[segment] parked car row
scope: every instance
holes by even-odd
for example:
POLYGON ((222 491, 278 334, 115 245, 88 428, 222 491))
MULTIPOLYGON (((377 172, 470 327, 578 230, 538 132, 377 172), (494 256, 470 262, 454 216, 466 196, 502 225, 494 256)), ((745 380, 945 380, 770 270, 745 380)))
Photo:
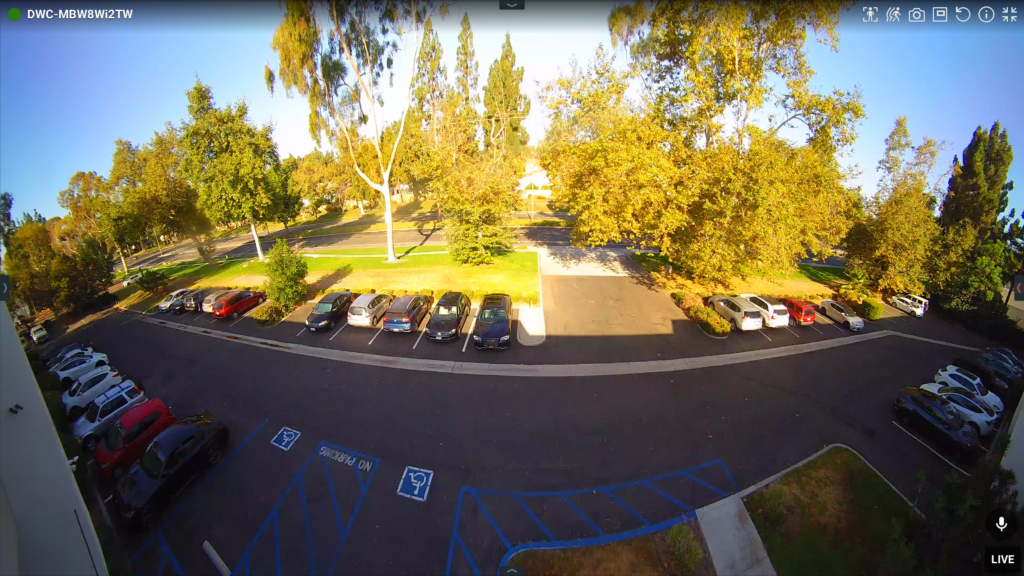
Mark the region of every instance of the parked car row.
POLYGON ((247 290, 232 290, 220 288, 203 288, 199 289, 180 289, 171 293, 158 303, 157 307, 160 312, 181 313, 188 311, 207 312, 218 318, 228 318, 235 319, 264 302, 267 298, 263 292, 247 290))
MULTIPOLYGON (((472 306, 469 297, 459 292, 447 292, 435 302, 432 296, 414 294, 395 297, 385 294, 359 294, 345 291, 323 295, 305 320, 306 327, 312 332, 330 332, 341 320, 354 327, 375 327, 380 324, 382 330, 390 332, 415 332, 426 318, 424 330, 426 338, 438 342, 456 341, 463 335, 471 315, 472 306)), ((472 338, 477 349, 508 349, 511 339, 512 302, 509 295, 497 293, 484 296, 473 324, 472 338)))
POLYGON ((758 330, 764 328, 780 328, 790 326, 803 326, 813 324, 818 313, 853 331, 861 331, 864 326, 864 321, 846 306, 832 300, 826 299, 816 308, 812 303, 792 298, 777 299, 770 296, 751 294, 740 294, 735 296, 721 295, 712 296, 708 302, 713 309, 730 323, 733 330, 744 331, 758 330))
POLYGON ((988 348, 972 357, 960 358, 937 371, 932 382, 902 389, 898 394, 893 407, 898 418, 939 443, 949 447, 960 456, 966 458, 974 457, 979 449, 981 438, 993 435, 998 429, 1004 413, 1004 400, 1009 391, 1012 380, 1024 376, 1024 362, 1016 353, 1006 348, 988 348))
POLYGON ((206 411, 179 420, 161 399, 147 397, 141 385, 125 377, 107 362, 107 356, 94 350, 90 342, 77 342, 56 350, 48 359, 48 369, 60 377, 65 386, 62 401, 71 424, 71 434, 81 442, 84 451, 93 453, 99 476, 103 480, 117 482, 114 490, 115 506, 123 520, 140 529, 150 528, 160 508, 204 466, 219 463, 229 436, 228 428, 215 415, 206 411))

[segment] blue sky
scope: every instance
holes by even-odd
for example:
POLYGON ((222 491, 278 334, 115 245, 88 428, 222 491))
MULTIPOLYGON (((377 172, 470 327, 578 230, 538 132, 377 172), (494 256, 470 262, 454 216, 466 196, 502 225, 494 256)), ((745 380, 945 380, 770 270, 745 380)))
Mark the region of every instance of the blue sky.
MULTIPOLYGON (((150 3, 112 5, 135 9, 131 21, 69 21, 28 19, 24 12, 34 4, 2 2, 0 25, 0 189, 15 195, 14 214, 37 209, 47 216, 64 214, 55 197, 77 170, 108 173, 115 138, 143 143, 168 120, 178 124, 185 114, 185 93, 197 76, 210 85, 219 104, 245 97, 255 122, 273 122, 281 156, 306 154, 315 146, 308 133, 306 101, 267 93, 262 76, 263 64, 276 61, 269 44, 280 15, 275 2, 252 8, 243 14, 188 4, 173 9, 150 3), (5 16, 11 6, 21 6, 23 17, 14 23, 5 16)), ((868 116, 859 129, 859 138, 846 162, 858 165, 863 174, 856 180, 870 194, 878 178, 875 168, 895 118, 906 114, 915 144, 925 135, 948 142, 940 171, 966 146, 975 127, 1000 120, 1018 149, 1018 159, 1009 176, 1020 184, 1011 197, 1011 207, 1024 208, 1024 110, 1018 105, 1024 90, 1024 23, 932 23, 864 23, 859 5, 843 18, 839 53, 833 53, 818 44, 808 44, 808 60, 818 74, 813 83, 824 90, 860 86, 868 116)), ((547 122, 538 95, 538 84, 550 81, 574 58, 588 60, 600 42, 608 46, 607 3, 548 5, 533 1, 523 12, 499 12, 493 2, 460 4, 438 27, 449 69, 453 63, 462 10, 470 11, 482 81, 498 53, 506 31, 511 33, 518 64, 525 67, 524 89, 535 99, 526 126, 536 144, 547 122)), ((397 107, 382 111, 385 117, 395 117, 397 107)), ((395 83, 404 88, 405 78, 400 74, 395 83)), ((37 7, 89 6, 53 4, 37 7)), ((388 98, 400 104, 404 97, 388 98)))

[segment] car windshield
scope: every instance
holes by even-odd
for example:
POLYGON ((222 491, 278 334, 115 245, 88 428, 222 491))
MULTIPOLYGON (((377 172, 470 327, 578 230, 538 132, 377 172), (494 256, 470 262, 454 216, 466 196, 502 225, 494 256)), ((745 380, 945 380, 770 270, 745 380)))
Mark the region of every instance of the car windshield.
POLYGON ((96 402, 91 403, 87 412, 84 417, 88 422, 95 423, 97 418, 100 407, 96 402))
POLYGON ((506 319, 507 317, 506 312, 504 308, 486 308, 481 311, 480 320, 484 322, 492 322, 506 319))
POLYGON ((106 450, 112 452, 121 449, 123 445, 123 439, 125 431, 123 425, 118 421, 105 436, 103 442, 106 450))
POLYGON ((317 304, 313 310, 314 313, 327 313, 331 312, 333 307, 333 303, 329 302, 322 302, 317 304))
POLYGON ((158 442, 154 441, 145 452, 139 462, 140 468, 150 477, 154 479, 158 478, 162 472, 164 463, 160 458, 159 451, 160 446, 158 442))
POLYGON ((457 306, 439 306, 435 310, 433 316, 441 318, 447 318, 454 317, 458 315, 458 311, 457 306))
POLYGON ((216 310, 221 310, 224 308, 224 304, 219 302, 213 305, 213 309, 216 310))
POLYGON ((853 316, 853 313, 840 304, 833 304, 834 308, 838 311, 845 316, 849 316, 847 317, 853 316))

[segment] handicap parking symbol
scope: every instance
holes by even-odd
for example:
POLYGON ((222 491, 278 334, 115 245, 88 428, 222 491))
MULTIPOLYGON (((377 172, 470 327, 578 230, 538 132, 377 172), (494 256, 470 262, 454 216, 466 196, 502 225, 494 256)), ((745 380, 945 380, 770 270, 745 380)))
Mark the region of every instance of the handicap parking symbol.
POLYGON ((422 502, 426 501, 433 475, 432 471, 410 466, 407 466, 400 481, 397 492, 398 495, 422 502))
POLYGON ((284 426, 271 441, 272 444, 286 451, 288 451, 300 436, 301 432, 284 426))

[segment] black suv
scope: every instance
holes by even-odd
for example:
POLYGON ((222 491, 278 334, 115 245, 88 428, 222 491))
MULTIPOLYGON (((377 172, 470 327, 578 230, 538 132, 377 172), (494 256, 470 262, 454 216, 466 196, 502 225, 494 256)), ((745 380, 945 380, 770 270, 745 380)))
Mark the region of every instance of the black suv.
POLYGON ((473 334, 474 347, 478 349, 506 349, 510 346, 512 306, 510 296, 506 294, 487 294, 482 300, 473 334))

